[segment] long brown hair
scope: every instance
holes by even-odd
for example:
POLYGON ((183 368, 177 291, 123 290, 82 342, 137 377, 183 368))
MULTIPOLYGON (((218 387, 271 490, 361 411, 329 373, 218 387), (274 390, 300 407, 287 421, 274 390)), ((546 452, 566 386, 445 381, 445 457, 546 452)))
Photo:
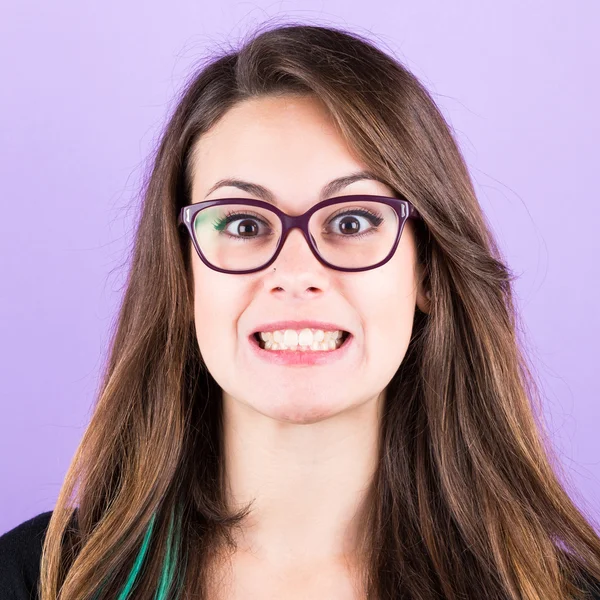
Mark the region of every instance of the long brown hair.
POLYGON ((46 533, 41 564, 41 600, 123 599, 129 589, 135 598, 203 598, 209 560, 221 547, 233 548, 232 528, 240 526, 250 507, 233 514, 225 502, 222 450, 221 391, 203 362, 194 329, 190 239, 175 223, 180 206, 190 203, 191 157, 195 142, 233 106, 247 98, 286 94, 310 94, 324 101, 344 138, 371 170, 413 203, 424 219, 417 228, 418 261, 424 266, 423 282, 432 294, 429 314, 416 310, 411 341, 404 359, 388 386, 380 433, 380 458, 370 491, 367 516, 368 550, 363 582, 370 598, 558 600, 582 597, 579 588, 584 578, 600 579, 600 538, 566 492, 562 472, 543 423, 539 391, 516 333, 521 329, 513 303, 512 276, 490 232, 456 141, 428 91, 404 66, 363 37, 330 27, 302 24, 260 28, 236 50, 208 59, 184 88, 158 145, 143 191, 143 200, 126 288, 116 323, 94 413, 68 471, 46 533))

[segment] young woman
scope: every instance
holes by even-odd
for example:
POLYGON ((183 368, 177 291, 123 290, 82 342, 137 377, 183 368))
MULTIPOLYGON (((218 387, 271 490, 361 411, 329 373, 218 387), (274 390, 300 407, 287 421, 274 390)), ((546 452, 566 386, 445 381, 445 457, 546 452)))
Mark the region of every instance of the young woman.
POLYGON ((303 25, 260 31, 239 50, 212 60, 187 85, 162 137, 147 184, 130 274, 97 405, 53 510, 20 525, 2 538, 4 586, 25 598, 31 589, 43 600, 233 598, 558 600, 593 597, 600 592, 600 538, 560 485, 550 441, 540 420, 539 396, 518 343, 511 275, 487 226, 459 149, 436 105, 419 81, 399 63, 362 38, 331 28, 303 25))

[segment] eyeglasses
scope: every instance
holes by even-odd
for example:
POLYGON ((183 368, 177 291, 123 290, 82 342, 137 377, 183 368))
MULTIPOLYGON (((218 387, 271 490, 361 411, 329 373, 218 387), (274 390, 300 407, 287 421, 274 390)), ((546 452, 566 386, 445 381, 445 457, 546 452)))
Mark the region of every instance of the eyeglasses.
POLYGON ((303 214, 296 216, 288 215, 273 205, 264 201, 244 198, 232 198, 204 201, 182 207, 178 217, 178 226, 185 225, 200 259, 210 268, 220 273, 243 274, 264 270, 275 261, 293 227, 301 230, 315 257, 326 266, 339 271, 352 272, 374 269, 389 261, 397 248, 405 222, 410 218, 417 219, 422 218, 408 199, 371 195, 347 195, 321 201, 303 214))

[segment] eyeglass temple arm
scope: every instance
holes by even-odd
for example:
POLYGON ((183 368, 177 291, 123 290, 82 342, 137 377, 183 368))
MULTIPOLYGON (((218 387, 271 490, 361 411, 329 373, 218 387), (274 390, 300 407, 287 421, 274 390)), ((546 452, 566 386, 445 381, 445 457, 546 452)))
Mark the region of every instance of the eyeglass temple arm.
POLYGON ((409 202, 409 208, 408 217, 411 217, 417 219, 422 219, 422 217, 418 210, 415 208, 413 204, 409 202))

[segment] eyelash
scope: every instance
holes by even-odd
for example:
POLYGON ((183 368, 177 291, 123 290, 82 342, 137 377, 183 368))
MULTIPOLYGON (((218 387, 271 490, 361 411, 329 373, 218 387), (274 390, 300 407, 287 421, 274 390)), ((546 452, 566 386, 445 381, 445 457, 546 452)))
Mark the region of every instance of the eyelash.
MULTIPOLYGON (((254 218, 266 225, 267 225, 259 215, 248 212, 243 212, 229 211, 225 216, 213 222, 215 229, 225 232, 225 227, 234 221, 243 218, 254 218)), ((332 220, 348 214, 363 216, 369 219, 373 227, 377 228, 383 220, 381 215, 365 209, 352 209, 350 208, 333 215, 330 220, 332 220)), ((357 240, 369 234, 373 231, 370 229, 366 232, 361 233, 351 236, 357 240)), ((242 237, 227 235, 234 239, 244 241, 249 241, 253 238, 247 237, 242 237)))

